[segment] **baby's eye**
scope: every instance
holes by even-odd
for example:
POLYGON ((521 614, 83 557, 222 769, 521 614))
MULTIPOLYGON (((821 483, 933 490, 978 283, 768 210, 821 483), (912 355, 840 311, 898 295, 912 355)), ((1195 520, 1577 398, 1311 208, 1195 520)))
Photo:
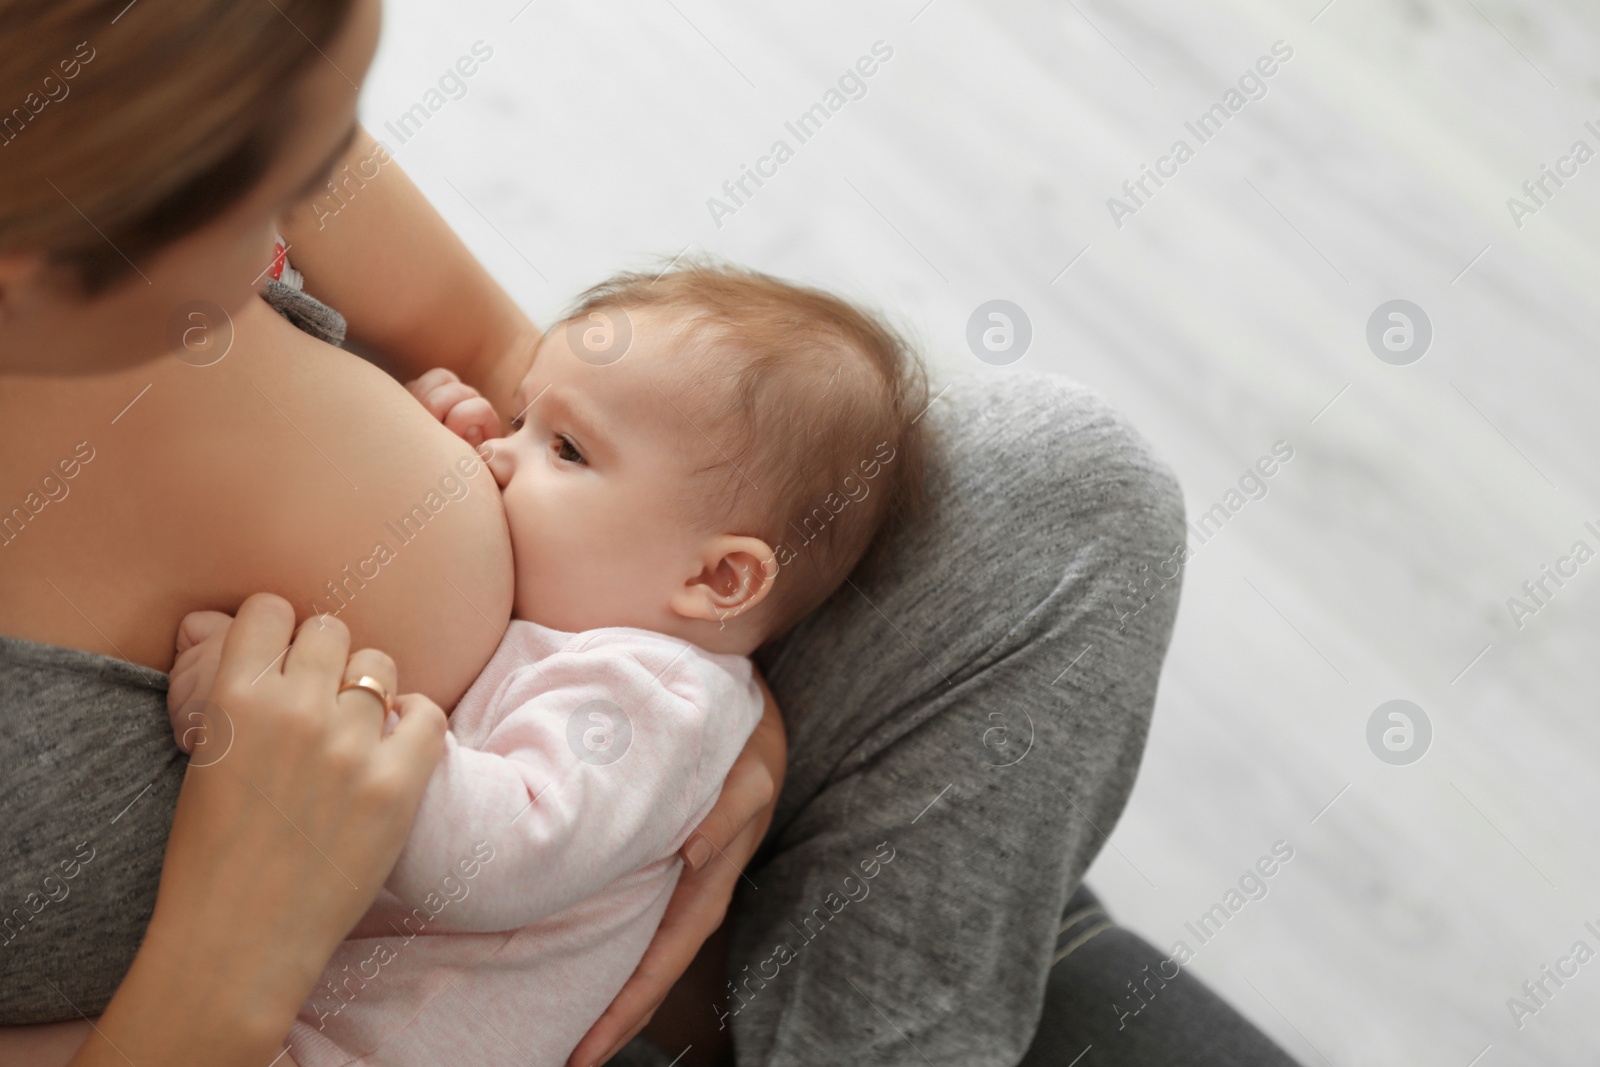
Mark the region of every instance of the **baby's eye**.
POLYGON ((558 458, 564 461, 584 465, 586 461, 569 438, 564 435, 556 435, 552 442, 558 458))

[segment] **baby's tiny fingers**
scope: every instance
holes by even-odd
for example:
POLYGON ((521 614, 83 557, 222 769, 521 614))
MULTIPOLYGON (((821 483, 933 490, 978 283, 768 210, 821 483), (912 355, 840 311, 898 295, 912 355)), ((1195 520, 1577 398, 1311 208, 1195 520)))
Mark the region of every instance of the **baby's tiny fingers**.
POLYGON ((455 404, 449 411, 443 421, 446 427, 469 443, 475 448, 486 441, 503 435, 499 415, 487 399, 476 394, 455 404))
MULTIPOLYGON (((700 871, 715 853, 726 854, 736 840, 761 819, 774 800, 776 788, 770 773, 759 760, 741 755, 731 769, 718 801, 680 850, 680 855, 692 871, 700 871)), ((736 867, 741 867, 750 855, 730 857, 736 867)))
POLYGON ((175 741, 181 751, 189 755, 193 754, 197 741, 203 741, 206 727, 206 719, 203 701, 195 700, 185 703, 179 712, 172 713, 175 741))
POLYGON ((458 381, 440 384, 421 398, 424 407, 439 421, 444 422, 449 412, 454 406, 478 396, 478 392, 470 386, 458 381))
POLYGON ((443 750, 447 724, 446 716, 437 704, 421 694, 407 693, 395 697, 394 710, 399 720, 383 738, 380 747, 380 759, 395 778, 405 785, 411 807, 406 814, 409 819, 443 750))
POLYGON ((460 380, 454 372, 444 368, 433 368, 418 377, 406 383, 407 390, 420 401, 424 398, 426 394, 444 384, 460 380))
POLYGON ((216 611, 190 612, 181 620, 176 640, 176 651, 180 654, 208 639, 223 637, 234 620, 232 616, 216 611))

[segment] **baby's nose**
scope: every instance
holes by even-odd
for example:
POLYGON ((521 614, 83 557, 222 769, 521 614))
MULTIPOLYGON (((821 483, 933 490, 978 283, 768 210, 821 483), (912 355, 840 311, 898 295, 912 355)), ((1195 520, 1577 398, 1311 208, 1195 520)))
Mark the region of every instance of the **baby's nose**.
POLYGON ((509 438, 497 438, 486 441, 477 447, 477 452, 490 471, 498 486, 503 489, 510 482, 514 466, 514 452, 509 438))

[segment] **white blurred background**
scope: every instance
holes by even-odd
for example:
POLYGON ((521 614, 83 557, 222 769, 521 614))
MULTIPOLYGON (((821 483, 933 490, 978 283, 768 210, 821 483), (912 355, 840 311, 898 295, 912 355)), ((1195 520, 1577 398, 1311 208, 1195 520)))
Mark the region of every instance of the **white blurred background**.
POLYGON ((1600 953, 1600 855, 1593 828, 1600 810, 1600 559, 1586 563, 1518 627, 1506 603, 1581 540, 1600 552, 1599 430, 1600 330, 1600 157, 1533 202, 1520 188, 1583 141, 1600 153, 1599 6, 1585 0, 890 0, 739 4, 728 0, 506 0, 455 4, 392 1, 362 116, 512 295, 541 323, 605 274, 699 249, 831 288, 890 312, 922 345, 938 376, 1051 371, 1094 385, 1135 422, 1179 473, 1193 521, 1280 440, 1295 454, 1192 560, 1142 773, 1126 813, 1088 879, 1117 918, 1166 950, 1264 854, 1281 838, 1296 856, 1193 962, 1192 968, 1304 1064, 1591 1064, 1600 1045, 1600 959, 1587 963, 1518 1027, 1507 1001, 1582 940, 1600 953), (980 363, 965 341, 969 315, 995 297, 1019 304, 1032 323, 1032 345, 1011 368, 980 363), (1396 297, 1414 301, 1432 322, 1432 345, 1409 366, 1378 360, 1365 338, 1373 310, 1396 297), (1381 761, 1367 743, 1367 719, 1389 699, 1414 701, 1433 726, 1426 755, 1403 767, 1381 761), (1293 54, 1207 144, 1185 129, 1280 40, 1293 54), (786 128, 880 40, 893 54, 804 145, 786 128), (1118 227, 1106 203, 1181 137, 1197 152, 1118 227), (783 138, 796 152, 733 213, 717 219, 706 202, 783 138), (491 52, 454 98, 427 93, 478 41, 491 52), (415 104, 443 101, 403 142, 390 126, 415 104), (1538 209, 1514 220, 1509 196, 1538 209))

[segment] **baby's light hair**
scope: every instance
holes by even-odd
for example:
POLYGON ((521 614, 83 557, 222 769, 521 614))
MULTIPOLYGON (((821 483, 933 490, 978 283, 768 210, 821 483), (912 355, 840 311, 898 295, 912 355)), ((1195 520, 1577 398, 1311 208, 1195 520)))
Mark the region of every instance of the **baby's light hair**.
POLYGON ((779 570, 775 586, 762 607, 764 640, 780 635, 823 602, 865 557, 884 527, 906 520, 922 507, 927 442, 921 421, 928 393, 924 368, 899 334, 877 317, 836 296, 744 268, 698 259, 672 266, 661 274, 619 273, 584 292, 567 323, 601 310, 677 312, 686 317, 675 344, 693 357, 693 422, 711 438, 722 460, 714 469, 722 484, 708 494, 701 517, 728 525, 727 532, 760 537, 775 549, 779 570))

